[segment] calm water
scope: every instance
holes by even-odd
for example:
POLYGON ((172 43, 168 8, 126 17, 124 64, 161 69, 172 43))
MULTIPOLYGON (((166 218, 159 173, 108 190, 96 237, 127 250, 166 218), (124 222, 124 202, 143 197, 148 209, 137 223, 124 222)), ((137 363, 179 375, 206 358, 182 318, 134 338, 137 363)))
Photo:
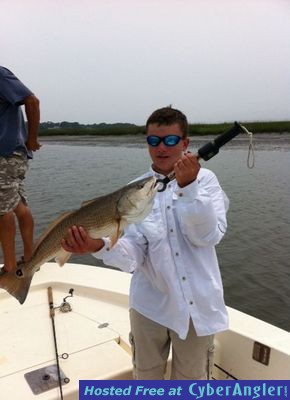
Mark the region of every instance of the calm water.
MULTIPOLYGON (((289 141, 280 138, 276 141, 260 140, 256 143, 255 168, 250 170, 246 166, 247 146, 244 141, 235 141, 217 156, 203 165, 213 170, 217 175, 231 202, 228 214, 228 231, 222 242, 217 248, 224 285, 226 304, 290 331, 290 256, 289 252, 290 232, 290 148, 289 141)), ((67 138, 62 142, 44 141, 44 145, 31 163, 27 179, 27 186, 30 197, 30 205, 35 218, 36 238, 45 227, 62 212, 78 208, 81 202, 112 191, 122 186, 147 170, 150 164, 146 149, 141 143, 142 139, 133 145, 129 138, 102 140, 83 138, 81 142, 67 138)), ((98 261, 89 255, 84 256, 74 256, 71 260, 77 262, 96 265, 98 261)), ((20 242, 16 250, 21 254, 20 242)), ((194 148, 199 146, 198 140, 194 148)))

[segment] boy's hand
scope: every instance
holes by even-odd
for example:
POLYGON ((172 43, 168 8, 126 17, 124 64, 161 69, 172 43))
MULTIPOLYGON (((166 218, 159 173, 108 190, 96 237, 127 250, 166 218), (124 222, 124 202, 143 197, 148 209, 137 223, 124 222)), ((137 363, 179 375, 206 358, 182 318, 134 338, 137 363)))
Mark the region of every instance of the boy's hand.
POLYGON ((177 182, 180 187, 184 187, 193 182, 196 178, 200 169, 199 158, 198 156, 189 152, 185 154, 175 163, 174 168, 174 170, 177 182))
POLYGON ((86 231, 82 227, 72 226, 68 231, 66 238, 62 239, 61 244, 64 249, 65 250, 71 253, 79 254, 92 253, 99 251, 104 245, 104 241, 101 239, 94 239, 90 237, 86 231))

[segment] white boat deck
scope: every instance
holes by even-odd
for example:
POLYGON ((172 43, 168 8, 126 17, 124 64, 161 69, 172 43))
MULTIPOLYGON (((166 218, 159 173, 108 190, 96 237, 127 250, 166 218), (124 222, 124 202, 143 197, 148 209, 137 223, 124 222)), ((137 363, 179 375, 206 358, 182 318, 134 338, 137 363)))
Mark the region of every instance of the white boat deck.
MULTIPOLYGON (((55 371, 47 368, 56 364, 52 324, 49 311, 47 288, 52 286, 54 307, 59 306, 72 287, 75 295, 67 299, 72 308, 71 312, 63 313, 59 309, 55 309, 55 323, 58 351, 59 355, 67 353, 70 357, 59 359, 61 369, 70 382, 62 386, 65 400, 78 399, 78 385, 80 379, 131 379, 131 357, 128 336, 129 329, 128 294, 131 275, 119 271, 76 264, 67 264, 61 269, 54 263, 47 263, 35 275, 27 299, 23 305, 4 291, 0 289, 0 333, 1 341, 0 364, 0 388, 1 398, 29 400, 36 398, 40 400, 53 400, 59 398, 59 388, 54 388, 35 395, 26 380, 25 374, 46 367, 45 373, 41 372, 40 376, 35 379, 34 390, 46 389, 44 375, 48 374, 56 381, 55 371)), ((217 335, 215 342, 216 349, 214 375, 214 379, 290 379, 290 333, 232 309, 228 308, 230 315, 230 330, 217 335), (255 355, 260 348, 261 362, 253 359, 254 341, 266 345, 270 350, 268 366, 262 363, 267 360, 269 350, 255 346, 255 355)))
MULTIPOLYGON (((228 307, 230 322, 230 329, 217 335, 215 339, 215 362, 216 366, 214 371, 216 379, 232 379, 231 375, 237 379, 243 380, 249 380, 253 379, 258 380, 290 380, 290 333, 272 325, 231 308, 228 307), (262 360, 266 362, 267 354, 270 351, 268 366, 253 359, 255 342, 267 347, 261 348, 260 352, 262 360), (218 370, 217 366, 220 366, 226 373, 218 370)), ((255 349, 259 349, 259 345, 256 345, 255 349)))
MULTIPOLYGON (((80 379, 132 379, 130 347, 128 341, 129 322, 128 315, 128 287, 130 280, 126 274, 116 271, 106 269, 106 275, 96 267, 68 264, 61 269, 53 263, 48 263, 42 267, 40 272, 36 273, 26 301, 22 306, 11 296, 4 291, 0 289, 0 332, 1 342, 0 365, 0 394, 5 393, 5 399, 15 399, 15 382, 23 400, 35 398, 23 375, 34 370, 56 364, 52 324, 49 312, 47 289, 50 285, 53 289, 53 299, 55 307, 60 305, 70 288, 74 288, 74 296, 68 300, 72 308, 71 312, 64 313, 55 309, 55 323, 58 351, 59 355, 69 353, 68 359, 60 359, 60 366, 65 375, 70 379, 69 384, 63 386, 63 391, 66 397, 77 392, 80 379)), ((46 400, 58 398, 59 389, 53 389, 41 394, 37 398, 46 400)))

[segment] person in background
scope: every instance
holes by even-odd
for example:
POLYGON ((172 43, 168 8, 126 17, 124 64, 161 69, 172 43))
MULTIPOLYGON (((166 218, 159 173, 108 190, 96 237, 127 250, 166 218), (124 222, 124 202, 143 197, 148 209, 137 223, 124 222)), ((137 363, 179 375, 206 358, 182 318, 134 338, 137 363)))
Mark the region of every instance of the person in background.
POLYGON ((0 275, 6 272, 11 272, 16 269, 17 264, 15 250, 16 223, 15 216, 17 218, 20 231, 23 242, 24 252, 23 260, 26 261, 31 257, 33 246, 33 232, 34 224, 33 217, 27 203, 27 197, 25 192, 23 183, 28 166, 28 159, 32 159, 32 153, 40 149, 40 145, 38 141, 38 132, 40 116, 39 100, 35 96, 13 73, 3 66, 0 66, 0 239, 3 255, 4 265, 0 271, 0 275), (27 120, 27 130, 25 124, 21 107, 23 104, 27 120))
POLYGON ((163 379, 171 345, 172 351, 171 379, 182 380, 210 379, 214 348, 213 344, 214 334, 228 328, 228 317, 223 297, 223 288, 215 248, 223 237, 227 227, 226 215, 228 201, 214 173, 207 169, 201 168, 197 156, 187 151, 189 142, 187 117, 181 112, 171 107, 166 107, 154 111, 147 121, 146 127, 148 148, 152 163, 150 171, 142 177, 154 174, 158 178, 163 178, 174 170, 176 179, 169 183, 165 191, 157 193, 151 213, 141 223, 129 225, 124 234, 111 249, 108 238, 92 239, 82 227, 72 226, 62 244, 63 248, 67 251, 80 254, 90 251, 96 257, 102 259, 105 264, 118 267, 126 272, 133 272, 130 289, 130 319, 131 327, 130 340, 132 347, 134 379, 163 379))

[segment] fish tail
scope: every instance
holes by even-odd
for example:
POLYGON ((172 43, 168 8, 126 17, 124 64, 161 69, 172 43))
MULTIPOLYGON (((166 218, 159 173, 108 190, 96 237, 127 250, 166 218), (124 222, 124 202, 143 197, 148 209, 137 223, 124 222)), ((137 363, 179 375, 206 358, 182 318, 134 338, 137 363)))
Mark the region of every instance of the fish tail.
POLYGON ((20 304, 23 304, 27 296, 30 286, 34 273, 26 270, 24 276, 18 277, 15 272, 4 272, 0 277, 0 288, 4 289, 10 294, 18 300, 20 304))

